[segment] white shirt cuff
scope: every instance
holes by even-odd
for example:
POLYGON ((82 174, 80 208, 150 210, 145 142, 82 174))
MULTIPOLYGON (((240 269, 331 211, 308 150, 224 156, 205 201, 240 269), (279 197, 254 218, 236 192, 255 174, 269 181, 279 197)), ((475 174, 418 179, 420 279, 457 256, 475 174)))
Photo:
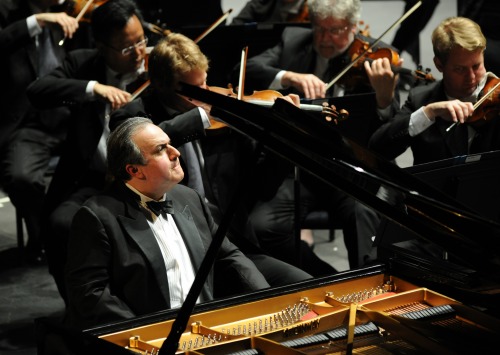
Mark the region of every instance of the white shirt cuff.
POLYGON ((282 78, 286 72, 286 71, 283 70, 279 72, 271 83, 268 89, 275 90, 279 90, 284 89, 284 88, 281 83, 282 78))
POLYGON ((425 130, 429 127, 434 124, 435 121, 428 118, 425 113, 423 107, 411 114, 408 131, 410 136, 413 137, 419 134, 425 130))
POLYGON ((87 98, 93 98, 95 97, 94 92, 94 88, 97 83, 97 81, 89 81, 86 88, 86 94, 87 98))
POLYGON ((37 20, 36 19, 35 15, 32 15, 27 18, 27 25, 29 33, 31 37, 34 37, 42 33, 42 29, 37 20))
POLYGON ((198 106, 198 110, 199 110, 203 125, 204 128, 206 129, 210 127, 211 127, 210 119, 209 118, 206 112, 203 108, 199 107, 198 106))

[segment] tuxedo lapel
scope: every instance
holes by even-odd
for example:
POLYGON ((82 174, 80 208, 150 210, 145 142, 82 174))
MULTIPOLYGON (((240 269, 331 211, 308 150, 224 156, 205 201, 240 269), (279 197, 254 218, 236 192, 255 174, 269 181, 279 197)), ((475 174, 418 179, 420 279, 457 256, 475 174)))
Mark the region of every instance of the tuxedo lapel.
MULTIPOLYGON (((197 275, 207 251, 204 247, 203 241, 194 222, 194 220, 188 205, 181 204, 174 200, 174 206, 175 212, 173 217, 190 255, 196 273, 197 275)), ((213 293, 206 279, 201 290, 201 295, 203 300, 209 300, 213 298, 213 293)))
POLYGON ((123 189, 127 189, 124 185, 121 192, 119 193, 127 195, 125 197, 127 212, 123 215, 116 216, 123 227, 126 233, 135 243, 140 249, 154 272, 158 284, 167 304, 170 304, 170 300, 165 263, 162 254, 155 237, 145 217, 141 212, 136 201, 134 200, 132 191, 123 191, 123 189))
POLYGON ((203 247, 203 242, 194 221, 190 211, 189 206, 180 204, 174 201, 174 206, 175 212, 173 216, 180 233, 190 254, 195 271, 199 270, 202 261, 207 251, 203 247))

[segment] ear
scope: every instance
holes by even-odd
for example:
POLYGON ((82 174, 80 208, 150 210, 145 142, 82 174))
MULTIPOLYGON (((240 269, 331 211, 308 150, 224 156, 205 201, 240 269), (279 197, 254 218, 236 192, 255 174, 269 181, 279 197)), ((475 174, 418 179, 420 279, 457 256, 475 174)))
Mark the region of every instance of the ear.
POLYGON ((435 65, 439 72, 443 72, 443 65, 440 60, 441 59, 438 59, 435 55, 433 59, 435 65))
POLYGON ((128 174, 133 178, 141 178, 142 176, 142 171, 136 165, 128 164, 125 168, 128 174))

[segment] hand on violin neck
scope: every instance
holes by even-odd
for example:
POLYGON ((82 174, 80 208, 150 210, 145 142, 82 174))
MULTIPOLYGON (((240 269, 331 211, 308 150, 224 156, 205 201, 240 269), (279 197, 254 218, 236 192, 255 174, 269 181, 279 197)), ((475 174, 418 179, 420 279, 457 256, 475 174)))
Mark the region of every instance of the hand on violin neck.
POLYGON ((394 93, 398 79, 398 75, 393 72, 390 61, 386 58, 382 58, 371 61, 365 61, 364 66, 371 86, 376 93, 377 107, 380 109, 384 109, 392 103, 394 97, 394 93))
POLYGON ((424 107, 424 112, 429 119, 433 121, 437 118, 440 118, 446 121, 453 122, 465 123, 469 117, 473 115, 474 109, 472 103, 468 102, 463 102, 459 100, 455 99, 455 100, 446 101, 431 103, 424 107))
POLYGON ((74 18, 63 12, 59 13, 52 13, 46 12, 44 13, 39 13, 35 15, 36 20, 41 27, 52 26, 57 27, 61 29, 63 33, 65 38, 72 38, 79 26, 78 21, 74 18))
POLYGON ((309 99, 324 98, 326 94, 326 84, 319 78, 312 74, 305 74, 288 71, 282 76, 281 83, 284 88, 292 87, 303 93, 305 98, 309 99))
POLYGON ((290 94, 288 95, 276 98, 276 100, 281 99, 283 99, 287 101, 300 108, 300 98, 298 95, 294 94, 290 94))

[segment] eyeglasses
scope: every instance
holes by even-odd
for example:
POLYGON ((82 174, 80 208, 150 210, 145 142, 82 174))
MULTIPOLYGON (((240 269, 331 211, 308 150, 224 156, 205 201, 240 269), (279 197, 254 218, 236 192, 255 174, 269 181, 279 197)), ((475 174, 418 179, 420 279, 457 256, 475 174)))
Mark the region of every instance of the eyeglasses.
POLYGON ((147 37, 143 37, 145 38, 131 46, 124 48, 120 50, 113 47, 109 45, 105 45, 121 53, 123 56, 127 56, 131 54, 136 48, 145 48, 148 42, 148 38, 147 37))
POLYGON ((345 33, 345 32, 349 30, 350 26, 341 27, 337 28, 325 28, 318 26, 314 26, 313 29, 316 32, 322 35, 323 35, 326 33, 333 36, 338 36, 345 33))

